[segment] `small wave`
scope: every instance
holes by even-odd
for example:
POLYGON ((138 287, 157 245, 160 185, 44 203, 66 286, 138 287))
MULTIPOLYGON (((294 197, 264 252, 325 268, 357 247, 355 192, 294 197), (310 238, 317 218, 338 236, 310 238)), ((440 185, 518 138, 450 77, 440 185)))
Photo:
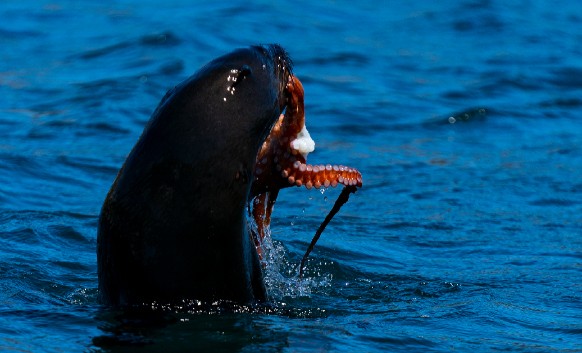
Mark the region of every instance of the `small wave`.
POLYGON ((574 200, 565 199, 553 198, 541 198, 543 199, 538 199, 530 202, 531 205, 538 206, 571 206, 579 204, 580 203, 574 200))
POLYGON ((551 108, 555 107, 562 108, 577 108, 582 106, 582 99, 576 98, 559 98, 555 99, 542 101, 539 105, 540 107, 545 108, 551 108))
POLYGON ((445 125, 450 125, 460 123, 482 123, 486 121, 488 117, 489 109, 481 107, 471 108, 459 112, 448 114, 444 116, 433 118, 425 122, 421 125, 425 128, 430 129, 440 128, 445 125))
MULTIPOLYGON (((313 64, 319 66, 324 66, 336 64, 345 65, 353 65, 357 66, 362 65, 369 65, 369 57, 365 55, 355 52, 339 52, 341 53, 336 53, 326 56, 320 56, 309 58, 298 63, 301 64, 313 64)), ((317 52, 318 55, 321 55, 321 52, 317 52)))
POLYGON ((98 58, 119 52, 137 46, 174 46, 179 45, 181 41, 178 36, 177 36, 171 32, 165 32, 163 33, 145 35, 134 40, 124 41, 120 42, 96 49, 86 51, 78 55, 79 58, 87 60, 98 58))
POLYGON ((547 79, 548 82, 555 86, 559 88, 566 89, 580 89, 582 86, 582 67, 561 67, 553 71, 551 77, 547 79))

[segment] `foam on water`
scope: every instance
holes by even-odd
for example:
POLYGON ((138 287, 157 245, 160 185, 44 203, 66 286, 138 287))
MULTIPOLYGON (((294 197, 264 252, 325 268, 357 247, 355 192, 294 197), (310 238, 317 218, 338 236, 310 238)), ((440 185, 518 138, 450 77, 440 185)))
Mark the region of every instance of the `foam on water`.
MULTIPOLYGON (((317 273, 317 267, 309 272, 312 275, 299 278, 299 263, 290 259, 288 252, 280 241, 274 241, 271 235, 271 231, 270 227, 265 227, 265 236, 260 245, 263 256, 262 261, 264 280, 270 300, 280 302, 286 299, 292 299, 311 296, 312 289, 317 288, 319 289, 331 285, 332 274, 325 274, 317 273)), ((251 228, 256 232, 256 225, 253 219, 248 219, 251 228)))

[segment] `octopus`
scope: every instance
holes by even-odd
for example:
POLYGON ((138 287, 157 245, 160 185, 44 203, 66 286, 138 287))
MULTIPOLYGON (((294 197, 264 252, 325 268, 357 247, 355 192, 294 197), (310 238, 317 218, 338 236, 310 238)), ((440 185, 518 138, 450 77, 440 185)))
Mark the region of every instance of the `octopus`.
POLYGON ((260 149, 256 159, 253 183, 251 189, 249 206, 252 207, 251 213, 257 227, 256 232, 250 232, 260 257, 262 260, 262 244, 271 221, 272 211, 278 195, 281 189, 294 186, 299 187, 303 186, 307 189, 338 186, 343 185, 345 190, 353 192, 362 185, 362 174, 354 168, 341 165, 315 165, 307 164, 307 155, 314 150, 315 144, 311 138, 305 126, 304 91, 302 84, 296 76, 291 75, 285 89, 287 104, 284 113, 280 115, 260 149))

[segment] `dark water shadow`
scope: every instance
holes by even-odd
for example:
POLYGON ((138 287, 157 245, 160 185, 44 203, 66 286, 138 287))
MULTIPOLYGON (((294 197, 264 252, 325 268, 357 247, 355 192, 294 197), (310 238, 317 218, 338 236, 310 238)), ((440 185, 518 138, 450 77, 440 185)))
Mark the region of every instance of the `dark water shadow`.
POLYGON ((270 317, 295 318, 308 318, 314 311, 303 311, 299 309, 284 309, 271 304, 252 306, 244 306, 228 303, 220 303, 204 304, 197 301, 192 301, 179 305, 165 306, 156 304, 132 309, 118 310, 103 308, 97 316, 98 328, 104 333, 91 339, 94 349, 107 352, 131 352, 138 348, 140 352, 267 352, 282 351, 287 344, 288 331, 277 328, 277 325, 270 324, 270 317))

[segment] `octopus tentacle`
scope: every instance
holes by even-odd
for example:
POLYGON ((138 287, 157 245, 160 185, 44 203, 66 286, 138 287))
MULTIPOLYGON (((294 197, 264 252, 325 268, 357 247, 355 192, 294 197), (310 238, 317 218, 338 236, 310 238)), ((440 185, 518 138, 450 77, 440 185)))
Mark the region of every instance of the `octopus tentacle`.
MULTIPOLYGON (((304 97, 303 86, 296 76, 291 76, 286 88, 288 102, 285 114, 281 114, 259 152, 256 162, 255 179, 251 193, 251 197, 255 197, 263 192, 292 186, 321 187, 334 187, 339 184, 348 185, 362 186, 362 176, 356 169, 340 165, 312 165, 306 163, 307 154, 313 150, 297 148, 302 142, 298 137, 305 128, 304 97)), ((307 132, 307 139, 311 139, 307 132)))
POLYGON ((252 205, 252 215, 256 223, 258 235, 251 237, 257 250, 259 258, 263 259, 262 241, 266 235, 265 231, 270 224, 271 220, 271 216, 275 201, 278 195, 279 190, 275 190, 261 194, 254 198, 252 205))
POLYGON ((340 184, 347 186, 362 186, 362 178, 360 172, 353 168, 347 167, 340 165, 329 165, 325 166, 321 165, 313 165, 302 163, 296 161, 291 168, 284 169, 281 173, 282 177, 287 179, 290 185, 304 186, 308 189, 315 188, 327 187, 331 186, 334 187, 340 184))
POLYGON ((260 243, 265 236, 265 229, 269 226, 272 212, 279 190, 291 186, 304 186, 308 189, 326 187, 335 187, 339 185, 361 187, 363 182, 361 173, 356 169, 341 165, 315 165, 307 164, 307 155, 314 150, 314 143, 305 127, 304 94, 303 86, 296 76, 290 76, 285 91, 287 98, 286 110, 279 117, 262 146, 257 156, 254 175, 255 179, 252 185, 250 197, 253 201, 252 215, 257 226, 258 235, 253 239, 260 250, 260 243))

